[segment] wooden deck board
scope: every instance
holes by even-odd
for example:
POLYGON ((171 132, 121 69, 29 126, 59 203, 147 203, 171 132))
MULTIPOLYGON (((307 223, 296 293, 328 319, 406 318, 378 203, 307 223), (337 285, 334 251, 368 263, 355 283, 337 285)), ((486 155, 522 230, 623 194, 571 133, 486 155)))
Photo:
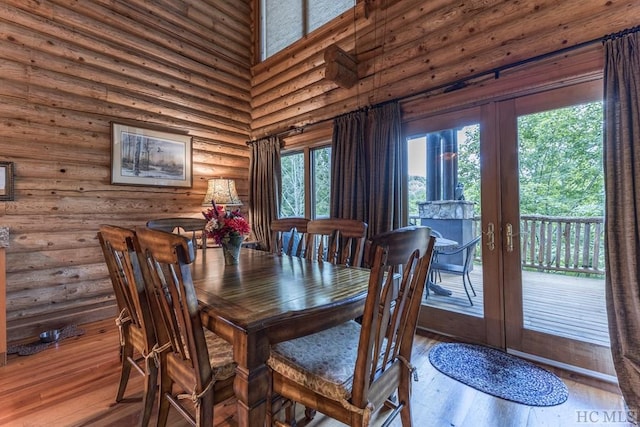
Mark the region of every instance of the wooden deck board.
MULTIPOLYGON (((605 285, 604 278, 567 276, 562 274, 527 271, 522 271, 524 303, 523 308, 525 328, 529 329, 601 345, 610 346, 605 298, 605 285)), ((483 318, 484 313, 482 303, 483 299, 482 266, 476 266, 469 276, 478 296, 472 298, 475 306, 470 306, 464 290, 460 276, 442 274, 442 283, 438 283, 454 293, 450 297, 436 295, 430 292, 425 303, 431 306, 483 318)))

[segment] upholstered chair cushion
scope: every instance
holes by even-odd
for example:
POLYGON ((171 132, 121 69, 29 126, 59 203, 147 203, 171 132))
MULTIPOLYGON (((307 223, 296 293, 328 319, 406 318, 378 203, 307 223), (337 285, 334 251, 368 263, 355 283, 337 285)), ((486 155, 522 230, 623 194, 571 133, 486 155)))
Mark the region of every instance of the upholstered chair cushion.
POLYGON ((307 336, 277 344, 272 347, 271 355, 267 363, 270 368, 284 376, 320 394, 335 400, 349 400, 351 396, 353 376, 357 356, 360 333, 360 325, 354 320, 329 329, 307 336))
POLYGON ((233 347, 226 341, 217 335, 206 329, 204 329, 209 357, 216 380, 223 380, 229 378, 234 375, 236 366, 233 360, 233 347))

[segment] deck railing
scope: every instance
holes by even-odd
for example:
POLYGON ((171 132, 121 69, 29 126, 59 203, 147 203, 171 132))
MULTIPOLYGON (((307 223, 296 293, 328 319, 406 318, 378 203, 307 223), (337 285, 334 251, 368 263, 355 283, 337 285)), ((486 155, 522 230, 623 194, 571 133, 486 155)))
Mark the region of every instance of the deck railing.
MULTIPOLYGON (((521 215, 520 234, 521 256, 522 266, 540 271, 556 271, 601 275, 605 274, 604 263, 604 217, 563 217, 536 215, 521 215)), ((480 235, 480 217, 475 217, 473 221, 473 235, 480 235)), ((477 245, 476 259, 480 261, 482 245, 477 245)), ((419 218, 413 216, 409 222, 419 225, 419 218)))
POLYGON ((560 217, 536 215, 521 216, 520 235, 522 265, 528 267, 543 270, 561 271, 591 274, 604 274, 604 217, 560 217))

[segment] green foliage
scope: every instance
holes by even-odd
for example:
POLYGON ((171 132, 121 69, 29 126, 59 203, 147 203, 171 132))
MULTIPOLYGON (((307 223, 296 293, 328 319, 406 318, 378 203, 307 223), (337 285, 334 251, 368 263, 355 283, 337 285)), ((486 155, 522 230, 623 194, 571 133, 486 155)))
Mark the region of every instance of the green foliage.
MULTIPOLYGON (((534 214, 556 216, 602 216, 604 205, 604 189, 602 157, 603 117, 602 102, 594 102, 522 116, 518 118, 518 139, 520 198, 520 215, 534 214)), ((458 181, 463 184, 465 200, 476 202, 476 214, 480 211, 480 126, 466 126, 458 136, 458 181)), ((418 176, 409 176, 409 203, 410 215, 418 215, 417 203, 426 200, 426 178, 418 176)))
POLYGON ((312 150, 313 162, 313 181, 314 199, 313 203, 314 209, 314 218, 330 217, 330 196, 331 174, 331 147, 324 147, 318 149, 312 150))
POLYGON ((305 208, 304 204, 305 198, 304 173, 304 157, 303 153, 295 153, 282 156, 281 161, 282 187, 280 217, 305 217, 305 208))
POLYGON ((419 214, 418 209, 418 203, 424 202, 426 198, 426 178, 422 176, 409 176, 408 183, 408 196, 409 216, 416 216, 419 214))
MULTIPOLYGON (((280 217, 305 217, 305 162, 304 153, 299 152, 283 155, 281 159, 282 187, 280 217)), ((313 166, 311 173, 312 184, 311 185, 313 198, 312 203, 313 218, 329 217, 331 173, 331 147, 322 147, 311 150, 311 161, 313 166)))
POLYGON ((561 216, 603 216, 604 190, 602 156, 602 138, 603 120, 602 103, 597 102, 521 116, 518 120, 521 215, 534 214, 561 216))

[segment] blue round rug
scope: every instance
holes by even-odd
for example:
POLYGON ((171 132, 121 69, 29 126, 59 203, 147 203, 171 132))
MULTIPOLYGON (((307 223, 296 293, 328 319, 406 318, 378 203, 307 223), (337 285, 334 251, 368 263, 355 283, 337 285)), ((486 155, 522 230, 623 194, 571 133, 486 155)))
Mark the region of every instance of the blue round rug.
POLYGON ((566 401, 568 397, 568 391, 566 385, 554 374, 529 362, 501 351, 484 346, 459 343, 441 343, 433 346, 429 353, 429 359, 432 365, 439 371, 448 376, 485 393, 511 401, 532 406, 551 406, 560 404, 566 401))

